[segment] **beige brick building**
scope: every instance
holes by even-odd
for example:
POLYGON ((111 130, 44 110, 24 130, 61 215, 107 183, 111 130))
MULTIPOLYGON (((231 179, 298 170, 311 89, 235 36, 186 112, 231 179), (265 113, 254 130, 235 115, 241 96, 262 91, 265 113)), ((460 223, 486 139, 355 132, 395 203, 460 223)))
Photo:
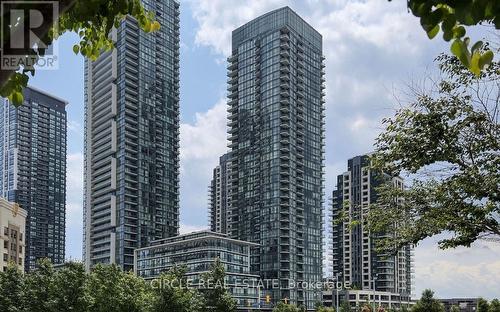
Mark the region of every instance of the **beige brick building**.
POLYGON ((5 270, 9 262, 14 262, 19 266, 20 270, 24 271, 25 251, 25 229, 27 212, 16 204, 8 201, 0 197, 0 270, 5 270))

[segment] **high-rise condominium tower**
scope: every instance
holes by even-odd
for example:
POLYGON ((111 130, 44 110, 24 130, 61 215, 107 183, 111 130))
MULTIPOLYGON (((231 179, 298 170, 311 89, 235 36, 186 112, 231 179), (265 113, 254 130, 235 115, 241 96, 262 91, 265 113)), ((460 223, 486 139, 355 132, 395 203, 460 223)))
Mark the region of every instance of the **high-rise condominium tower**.
POLYGON ((324 131, 324 77, 322 49, 322 36, 287 6, 266 14, 234 30, 232 34, 232 55, 228 58, 229 94, 229 135, 231 154, 231 203, 228 233, 234 238, 259 243, 252 256, 252 270, 259 273, 262 278, 279 281, 280 286, 264 290, 273 303, 284 301, 307 306, 310 310, 320 298, 315 290, 306 290, 302 285, 322 281, 322 227, 324 131))
POLYGON ((87 269, 99 263, 114 263, 126 270, 133 270, 134 249, 147 246, 150 241, 173 236, 178 234, 179 204, 178 186, 179 161, 179 4, 176 0, 143 0, 146 10, 155 12, 156 19, 161 25, 160 31, 152 33, 144 33, 133 18, 127 17, 112 34, 117 46, 114 50, 104 53, 95 61, 85 61, 85 142, 84 259, 87 269))
POLYGON ((37 259, 48 258, 55 264, 63 263, 65 258, 65 223, 66 201, 66 157, 67 123, 66 108, 67 102, 44 92, 27 86, 24 91, 24 104, 16 109, 8 100, 2 99, 0 110, 0 196, 18 204, 27 212, 25 243, 26 248, 24 265, 27 271, 33 270, 36 266, 37 259))
POLYGON ((230 185, 231 167, 230 154, 228 153, 220 157, 219 164, 213 171, 213 176, 209 190, 209 195, 210 199, 209 204, 209 219, 210 227, 212 232, 222 233, 227 234, 227 225, 230 214, 228 214, 229 208, 231 207, 230 192, 231 192, 230 185))
POLYGON ((375 238, 370 232, 366 224, 366 217, 369 210, 369 206, 377 201, 377 187, 384 183, 390 183, 397 188, 404 188, 402 177, 392 177, 386 174, 376 172, 370 169, 370 161, 368 155, 362 155, 348 160, 348 170, 337 178, 337 189, 333 191, 332 201, 333 229, 333 276, 339 275, 340 279, 358 289, 371 290, 374 286, 377 291, 396 293, 409 296, 411 292, 412 248, 408 246, 402 249, 395 255, 380 254, 375 251, 375 238), (359 222, 355 227, 351 226, 352 222, 359 222), (348 220, 343 218, 342 216, 349 216, 348 220))

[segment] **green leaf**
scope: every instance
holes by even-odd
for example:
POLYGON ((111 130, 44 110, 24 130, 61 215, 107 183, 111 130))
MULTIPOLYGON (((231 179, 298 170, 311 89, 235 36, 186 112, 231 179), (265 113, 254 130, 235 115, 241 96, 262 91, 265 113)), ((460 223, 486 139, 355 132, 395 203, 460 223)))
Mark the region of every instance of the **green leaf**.
POLYGON ((444 31, 443 34, 443 39, 448 42, 449 41, 452 39, 453 39, 453 31, 444 31))
POLYGON ((482 41, 478 41, 472 46, 471 51, 471 53, 473 53, 477 50, 481 48, 483 46, 483 42, 482 41))
POLYGON ((158 21, 154 21, 152 24, 151 29, 152 32, 158 31, 160 28, 161 27, 159 22, 158 21))
POLYGON ((470 65, 470 53, 468 52, 466 44, 462 40, 458 39, 457 39, 452 43, 450 51, 461 61, 464 66, 469 67, 470 65))
POLYGON ((27 86, 29 79, 28 75, 24 74, 22 74, 18 73, 18 78, 19 84, 23 87, 27 87, 27 86))
POLYGON ((427 34, 429 38, 429 39, 433 39, 439 32, 440 27, 438 26, 440 25, 437 25, 429 31, 428 30, 427 34))
POLYGON ((493 60, 494 56, 494 53, 490 50, 488 50, 482 55, 479 61, 479 66, 482 70, 486 65, 490 65, 493 60))
POLYGON ((458 39, 456 39, 452 44, 450 49, 453 55, 457 56, 455 57, 460 57, 462 51, 461 44, 462 44, 460 40, 458 39))
POLYGON ((24 98, 22 93, 17 91, 15 91, 9 96, 9 100, 11 101, 14 106, 18 107, 22 105, 23 104, 23 100, 24 98))
POLYGON ((479 64, 481 56, 480 52, 477 51, 473 53, 471 60, 469 69, 477 76, 479 76, 481 72, 481 69, 479 64))
POLYGON ((453 37, 456 38, 461 38, 465 36, 466 32, 465 27, 456 25, 453 29, 453 37))
POLYGON ((73 52, 76 54, 78 54, 80 50, 80 49, 79 45, 75 44, 73 47, 73 52))

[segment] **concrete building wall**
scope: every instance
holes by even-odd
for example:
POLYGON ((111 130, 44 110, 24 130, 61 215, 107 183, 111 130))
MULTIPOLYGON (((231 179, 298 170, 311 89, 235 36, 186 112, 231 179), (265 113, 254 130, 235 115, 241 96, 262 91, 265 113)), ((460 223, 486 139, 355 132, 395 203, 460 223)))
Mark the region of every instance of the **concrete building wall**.
POLYGON ((0 269, 5 271, 9 263, 15 263, 21 271, 24 271, 26 246, 26 222, 27 212, 16 204, 8 201, 0 197, 0 257, 0 269))

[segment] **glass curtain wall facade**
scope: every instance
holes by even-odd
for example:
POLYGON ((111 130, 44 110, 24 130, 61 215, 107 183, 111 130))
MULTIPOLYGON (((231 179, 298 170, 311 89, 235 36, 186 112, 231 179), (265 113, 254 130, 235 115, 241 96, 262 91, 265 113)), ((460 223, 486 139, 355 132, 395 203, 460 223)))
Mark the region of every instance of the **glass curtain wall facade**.
POLYGON ((185 266, 187 270, 186 274, 190 286, 202 289, 207 286, 210 281, 203 279, 203 275, 211 270, 216 259, 220 260, 226 272, 225 283, 233 297, 238 303, 239 310, 248 311, 258 308, 258 289, 259 283, 258 276, 253 274, 250 270, 250 248, 256 245, 252 243, 231 239, 225 234, 204 231, 187 234, 154 242, 148 247, 136 250, 135 274, 148 280, 157 278, 163 273, 175 266, 185 266))
POLYGON ((333 257, 333 276, 340 274, 340 279, 358 289, 365 290, 375 290, 383 292, 396 293, 407 297, 411 296, 413 261, 413 249, 409 246, 402 248, 396 255, 380 254, 375 251, 375 244, 376 238, 372 235, 367 227, 365 218, 369 210, 369 206, 377 201, 377 187, 385 183, 390 183, 397 188, 404 188, 403 179, 399 177, 392 177, 386 174, 381 174, 370 169, 370 160, 368 155, 362 155, 348 160, 348 170, 337 178, 337 189, 332 193, 333 237, 332 253, 333 257), (342 214, 350 217, 342 222, 337 222, 342 214), (349 225, 356 221, 360 223, 353 227, 349 225))
POLYGON ((227 220, 230 216, 229 212, 231 206, 230 195, 231 190, 229 186, 230 181, 231 169, 230 154, 225 154, 219 158, 219 164, 213 171, 213 177, 209 189, 209 222, 211 231, 219 233, 227 233, 227 220))
POLYGON ((252 253, 252 272, 258 272, 263 279, 279 280, 280 287, 266 290, 273 304, 284 301, 305 306, 312 310, 316 302, 321 300, 321 291, 309 290, 293 285, 320 282, 322 277, 322 228, 324 129, 324 59, 322 55, 322 36, 287 6, 266 14, 234 30, 232 34, 232 54, 228 59, 229 134, 231 157, 231 203, 228 233, 233 238, 259 243, 260 247, 255 247, 252 253))
POLYGON ((146 9, 155 13, 156 20, 162 25, 159 31, 147 34, 141 30, 133 18, 127 17, 111 35, 116 42, 115 49, 104 53, 95 61, 85 60, 85 141, 84 252, 84 259, 87 269, 99 263, 114 263, 126 270, 133 270, 134 249, 147 246, 150 241, 178 235, 179 209, 179 151, 179 3, 174 0, 143 0, 146 9))
POLYGON ((37 259, 48 258, 55 264, 63 263, 65 258, 66 185, 67 121, 66 106, 68 102, 31 87, 27 87, 24 91, 24 104, 16 109, 8 100, 2 99, 0 105, 0 196, 18 204, 27 211, 26 230, 25 270, 30 271, 36 268, 37 259))

